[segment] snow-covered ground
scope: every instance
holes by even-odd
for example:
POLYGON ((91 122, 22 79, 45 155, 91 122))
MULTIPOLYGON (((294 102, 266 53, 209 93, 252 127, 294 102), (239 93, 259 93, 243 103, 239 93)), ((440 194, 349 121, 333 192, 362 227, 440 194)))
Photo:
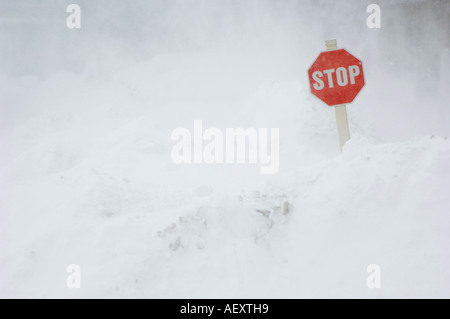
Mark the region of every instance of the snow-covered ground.
POLYGON ((190 85, 190 91, 183 92, 183 85, 193 80, 193 75, 183 79, 171 73, 179 68, 163 69, 164 62, 156 59, 148 64, 118 72, 105 82, 85 81, 64 74, 41 83, 29 80, 8 85, 12 97, 37 106, 35 113, 24 120, 4 127, 1 138, 2 160, 1 226, 2 230, 1 277, 1 297, 360 297, 449 297, 450 237, 449 229, 450 141, 439 136, 423 136, 399 142, 380 143, 351 120, 352 138, 339 154, 333 110, 311 97, 303 81, 272 83, 266 82, 243 94, 227 86, 235 96, 213 103, 207 94, 216 95, 200 79, 208 77, 209 66, 196 75, 198 86, 190 85), (171 162, 171 131, 178 126, 191 127, 202 111, 202 107, 207 109, 202 118, 210 126, 232 126, 280 127, 280 172, 275 175, 260 175, 257 167, 247 164, 176 165, 171 162), (366 267, 371 264, 379 264, 382 271, 382 289, 368 289, 366 267), (81 265, 82 289, 68 289, 66 267, 71 264, 81 265), (207 99, 195 109, 194 97, 207 99), (195 93, 194 89, 205 90, 206 96, 195 93), (152 94, 153 83, 161 89, 152 94), (150 76, 150 80, 140 82, 140 77, 150 76), (154 107, 159 103, 165 103, 164 109, 154 107), (159 75, 152 69, 162 67, 159 75))
MULTIPOLYGON (((0 140, 0 298, 51 298, 259 298, 344 297, 367 298, 450 297, 450 151, 448 110, 442 113, 443 100, 434 94, 417 93, 407 80, 408 74, 388 78, 376 66, 376 55, 365 60, 366 85, 353 104, 347 106, 352 138, 340 153, 334 111, 309 93, 306 71, 319 52, 311 48, 297 61, 297 51, 281 47, 262 53, 253 48, 244 50, 196 50, 159 54, 144 60, 94 61, 78 73, 59 72, 43 77, 32 75, 0 76, 1 97, 0 140), (227 128, 244 127, 280 128, 280 169, 276 175, 261 175, 257 164, 173 164, 171 132, 178 127, 193 129, 194 120, 199 120, 207 127, 227 128), (81 267, 81 289, 68 289, 66 267, 72 263, 81 267), (367 285, 367 267, 372 264, 380 265, 382 287, 372 290, 367 285)), ((364 59, 363 50, 356 48, 355 55, 364 59)))

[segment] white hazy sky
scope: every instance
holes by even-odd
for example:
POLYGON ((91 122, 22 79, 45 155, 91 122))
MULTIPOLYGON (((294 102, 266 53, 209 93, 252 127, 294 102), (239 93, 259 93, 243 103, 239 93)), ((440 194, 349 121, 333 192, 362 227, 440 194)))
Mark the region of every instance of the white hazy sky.
MULTIPOLYGON (((340 47, 344 47, 363 61, 367 83, 374 97, 386 98, 382 103, 396 105, 408 103, 411 110, 422 110, 425 104, 435 116, 448 117, 448 110, 449 65, 444 60, 445 48, 450 46, 449 26, 450 2, 445 0, 392 1, 384 0, 376 2, 381 6, 381 29, 369 29, 366 24, 368 6, 373 1, 291 0, 276 1, 272 0, 130 0, 62 1, 1 0, 0 5, 0 74, 7 83, 17 77, 36 77, 41 80, 62 72, 85 74, 87 69, 95 69, 102 74, 111 74, 120 69, 135 65, 165 54, 213 52, 223 55, 233 55, 242 65, 231 66, 216 76, 236 77, 241 66, 259 61, 258 69, 266 69, 274 81, 304 80, 306 72, 320 51, 324 51, 324 40, 336 38, 340 47), (82 29, 71 30, 66 27, 66 7, 74 2, 81 6, 82 29)), ((438 132, 445 132, 446 125, 442 124, 438 132)), ((437 128, 433 120, 429 127, 437 128)))

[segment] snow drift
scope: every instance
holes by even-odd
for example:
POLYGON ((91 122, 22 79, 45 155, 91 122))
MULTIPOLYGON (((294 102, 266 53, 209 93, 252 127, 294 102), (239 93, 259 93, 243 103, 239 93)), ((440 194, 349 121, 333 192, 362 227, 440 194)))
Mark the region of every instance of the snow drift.
MULTIPOLYGON (((436 58, 423 59, 426 52, 399 49, 400 43, 418 43, 417 38, 404 36, 412 22, 407 19, 412 13, 383 1, 383 29, 367 30, 365 5, 356 0, 337 5, 335 1, 286 2, 260 1, 136 1, 133 8, 123 2, 97 1, 95 5, 79 0, 83 13, 83 28, 77 33, 56 26, 64 25, 65 7, 57 4, 43 11, 34 6, 4 1, 1 10, 19 18, 0 21, 8 26, 2 37, 0 56, 5 63, 0 71, 0 246, 0 297, 51 298, 255 298, 352 297, 361 298, 450 297, 450 196, 450 157, 448 92, 436 91, 436 58), (171 160, 171 132, 178 127, 191 127, 198 118, 208 127, 280 128, 280 169, 276 175, 260 175, 258 166, 247 164, 175 165, 171 160), (348 109, 351 138, 340 154, 333 110, 310 94, 306 71, 330 37, 364 61, 366 86, 348 109), (68 264, 81 266, 81 289, 69 289, 66 284, 68 264), (381 266, 381 289, 369 289, 367 266, 374 264, 381 266)), ((434 35, 420 41, 426 50, 439 52, 442 35, 435 20, 429 18, 425 32, 434 35)))
MULTIPOLYGON (((1 140, 2 158, 1 229, 2 238, 1 275, 1 297, 204 297, 262 297, 448 297, 450 256, 449 249, 450 203, 447 194, 450 184, 450 143, 445 137, 427 136, 394 143, 381 143, 368 136, 369 130, 351 122, 352 138, 339 155, 333 110, 312 99, 302 82, 266 83, 256 87, 249 95, 237 95, 234 102, 207 103, 207 107, 216 111, 205 119, 211 124, 233 122, 281 127, 280 173, 269 178, 250 165, 174 165, 170 159, 170 133, 176 122, 191 126, 201 108, 181 111, 183 116, 148 109, 159 100, 145 86, 132 89, 119 72, 116 78, 104 83, 79 81, 76 77, 64 76, 26 87, 27 97, 39 107, 50 95, 49 104, 32 116, 4 129, 1 140), (66 267, 71 264, 81 265, 83 288, 70 290, 66 285, 66 267), (368 290, 366 266, 379 264, 382 271, 382 289, 368 290), (73 92, 61 88, 76 87, 73 92)), ((165 107, 177 109, 190 98, 188 94, 182 101, 172 101, 165 107)), ((140 73, 132 70, 138 76, 150 68, 163 65, 156 60, 140 73)), ((24 83, 18 83, 10 89, 24 90, 24 83)))

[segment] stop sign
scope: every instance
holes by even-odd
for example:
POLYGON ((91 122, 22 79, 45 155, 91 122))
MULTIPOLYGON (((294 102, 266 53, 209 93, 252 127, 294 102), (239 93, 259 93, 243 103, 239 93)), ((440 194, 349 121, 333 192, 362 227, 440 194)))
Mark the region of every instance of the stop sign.
POLYGON ((365 84, 362 65, 362 62, 348 52, 344 49, 322 52, 315 61, 308 71, 311 91, 313 94, 330 106, 351 103, 365 84))

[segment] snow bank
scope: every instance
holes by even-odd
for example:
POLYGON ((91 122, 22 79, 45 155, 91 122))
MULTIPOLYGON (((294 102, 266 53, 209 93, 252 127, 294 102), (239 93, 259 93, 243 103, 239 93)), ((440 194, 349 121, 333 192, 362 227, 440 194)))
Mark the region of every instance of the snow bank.
MULTIPOLYGON (((233 82, 234 76, 218 79, 224 84, 208 83, 216 61, 199 57, 165 58, 129 69, 124 69, 101 81, 83 80, 65 75, 42 82, 9 83, 9 102, 28 105, 35 112, 10 111, 11 123, 3 126, 0 144, 3 153, 1 165, 0 224, 2 248, 0 255, 0 297, 103 297, 192 298, 403 297, 449 297, 450 237, 449 233, 450 143, 446 138, 429 136, 393 143, 382 143, 373 138, 367 124, 351 119, 352 139, 339 154, 333 111, 311 97, 303 81, 277 82, 266 80, 262 74, 233 82), (170 133, 175 127, 192 125, 199 116, 209 125, 215 127, 280 127, 280 173, 274 176, 260 176, 257 168, 250 165, 174 165, 170 159, 170 133), (68 289, 66 267, 71 264, 81 265, 82 289, 68 289), (381 265, 381 289, 368 289, 366 267, 371 264, 381 265)), ((254 68, 243 62, 242 67, 254 68)))

